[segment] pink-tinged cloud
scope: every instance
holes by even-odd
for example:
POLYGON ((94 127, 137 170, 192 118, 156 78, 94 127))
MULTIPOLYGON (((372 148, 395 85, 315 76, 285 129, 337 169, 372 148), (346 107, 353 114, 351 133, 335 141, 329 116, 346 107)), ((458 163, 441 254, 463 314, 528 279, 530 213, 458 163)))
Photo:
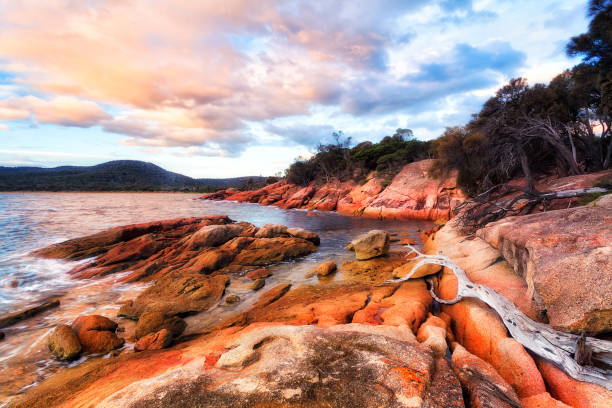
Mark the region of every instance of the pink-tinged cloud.
MULTIPOLYGON (((90 126, 105 118, 103 125, 106 130, 130 136, 126 143, 165 146, 191 146, 209 143, 225 145, 250 138, 243 133, 245 121, 259 121, 299 114, 306 114, 313 105, 334 103, 339 99, 342 78, 349 67, 359 69, 378 62, 385 39, 378 33, 328 21, 330 15, 340 7, 314 6, 300 2, 229 0, 218 2, 196 0, 166 1, 125 0, 121 1, 24 0, 19 2, 2 1, 0 20, 0 53, 4 58, 0 68, 15 74, 15 82, 31 93, 49 95, 47 104, 43 99, 17 98, 1 101, 0 119, 22 120, 33 116, 37 121, 78 126, 90 126), (77 98, 112 106, 116 117, 108 118, 89 101, 76 106, 77 98), (259 45, 236 45, 241 39, 247 42, 257 38, 259 45)), ((350 19, 354 11, 348 3, 341 7, 350 19)))
POLYGON ((57 96, 49 100, 45 100, 34 96, 25 96, 0 100, 0 120, 10 121, 17 120, 32 120, 36 122, 62 125, 66 126, 89 127, 100 123, 100 121, 111 118, 99 105, 93 102, 82 100, 69 96, 57 96))

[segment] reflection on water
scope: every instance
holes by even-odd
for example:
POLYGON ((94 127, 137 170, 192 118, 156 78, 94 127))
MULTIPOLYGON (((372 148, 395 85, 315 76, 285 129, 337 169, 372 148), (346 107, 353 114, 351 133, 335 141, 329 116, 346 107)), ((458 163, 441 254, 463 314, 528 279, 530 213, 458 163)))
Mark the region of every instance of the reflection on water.
MULTIPOLYGON (((116 226, 172 218, 224 214, 237 221, 247 221, 259 226, 269 223, 279 223, 294 227, 300 227, 319 233, 322 242, 318 251, 301 259, 272 266, 273 276, 266 280, 266 288, 285 281, 295 284, 306 281, 304 275, 319 261, 331 259, 340 262, 351 258, 352 254, 343 248, 357 234, 373 229, 384 229, 390 232, 408 232, 415 239, 417 226, 423 226, 424 222, 385 221, 341 216, 333 213, 286 210, 254 204, 197 200, 197 194, 163 193, 0 193, 0 314, 15 310, 36 300, 63 293, 60 307, 17 325, 3 330, 6 334, 6 340, 0 343, 0 402, 8 395, 41 379, 65 363, 54 362, 46 349, 46 335, 57 323, 70 323, 77 315, 99 313, 115 319, 119 301, 131 298, 144 288, 142 284, 114 285, 117 276, 94 280, 80 281, 70 279, 66 273, 76 263, 59 260, 42 260, 27 255, 33 250, 59 241, 95 233, 116 226)), ((224 305, 218 306, 215 311, 188 318, 189 331, 196 332, 214 321, 247 308, 256 298, 240 277, 232 277, 232 281, 226 292, 239 295, 244 301, 231 307, 224 305)))

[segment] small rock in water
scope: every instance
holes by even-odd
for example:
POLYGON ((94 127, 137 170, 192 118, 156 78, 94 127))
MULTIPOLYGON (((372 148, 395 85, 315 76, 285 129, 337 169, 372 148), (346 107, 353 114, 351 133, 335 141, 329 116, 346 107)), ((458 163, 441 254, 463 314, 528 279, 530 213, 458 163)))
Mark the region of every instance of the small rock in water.
POLYGON ((82 348, 78 338, 71 327, 62 323, 61 325, 56 326, 54 330, 49 337, 48 344, 49 349, 53 355, 62 360, 72 360, 76 358, 80 355, 82 348))
POLYGON ((241 300, 239 296, 235 295, 228 295, 225 300, 227 304, 233 304, 239 302, 241 300))
POLYGON ((329 261, 319 265, 315 270, 314 272, 319 276, 326 276, 336 271, 337 270, 337 266, 335 262, 333 261, 329 261))
POLYGON ((256 291, 262 288, 265 284, 265 279, 260 278, 260 279, 255 280, 250 286, 250 288, 251 290, 256 291))
POLYGON ((372 230, 355 238, 351 243, 355 251, 356 259, 361 260, 365 260, 386 254, 388 252, 390 239, 388 232, 381 230, 372 230))
POLYGON ((268 277, 272 275, 268 270, 264 268, 260 268, 249 272, 245 276, 249 279, 256 280, 260 278, 264 278, 268 277))

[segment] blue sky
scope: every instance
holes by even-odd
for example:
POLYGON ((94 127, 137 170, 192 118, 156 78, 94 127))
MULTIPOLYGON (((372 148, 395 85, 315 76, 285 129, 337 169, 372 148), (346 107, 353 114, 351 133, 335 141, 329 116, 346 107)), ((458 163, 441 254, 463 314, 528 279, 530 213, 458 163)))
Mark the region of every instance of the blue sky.
POLYGON ((227 0, 223 2, 182 1, 180 7, 171 1, 128 0, 120 2, 96 0, 0 1, 0 166, 24 166, 89 165, 115 159, 145 160, 193 177, 225 177, 274 174, 286 168, 295 158, 308 155, 335 130, 341 130, 355 141, 376 141, 400 127, 413 129, 415 136, 423 140, 438 137, 445 127, 465 123, 500 86, 512 77, 523 76, 531 83, 545 82, 578 62, 565 56, 563 48, 570 37, 587 30, 586 1, 559 0, 527 1, 450 0, 430 1, 267 1, 227 0))

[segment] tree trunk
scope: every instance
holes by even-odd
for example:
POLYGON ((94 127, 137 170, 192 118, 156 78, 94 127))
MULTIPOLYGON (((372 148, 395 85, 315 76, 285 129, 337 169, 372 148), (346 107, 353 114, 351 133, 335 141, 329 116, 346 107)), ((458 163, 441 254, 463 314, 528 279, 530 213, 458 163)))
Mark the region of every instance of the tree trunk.
POLYGON ((528 191, 533 192, 536 190, 534 184, 532 173, 528 163, 527 155, 521 147, 519 152, 521 165, 522 170, 525 177, 525 185, 528 191))

